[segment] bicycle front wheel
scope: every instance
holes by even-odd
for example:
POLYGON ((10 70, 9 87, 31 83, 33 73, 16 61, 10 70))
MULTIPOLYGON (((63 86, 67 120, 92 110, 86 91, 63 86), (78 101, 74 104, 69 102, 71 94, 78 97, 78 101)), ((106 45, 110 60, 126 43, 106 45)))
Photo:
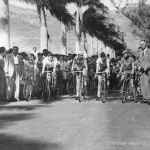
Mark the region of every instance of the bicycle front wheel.
POLYGON ((25 81, 25 83, 23 89, 23 96, 26 101, 29 101, 31 97, 30 84, 29 85, 28 81, 25 81))
POLYGON ((50 100, 50 96, 51 92, 50 89, 50 85, 48 81, 46 80, 44 83, 44 92, 43 90, 44 101, 47 102, 50 100))
POLYGON ((74 82, 73 84, 73 79, 72 78, 68 80, 67 87, 67 91, 70 96, 73 95, 74 95, 75 91, 74 82))
POLYGON ((125 84, 128 84, 124 82, 123 85, 123 89, 121 99, 122 97, 122 103, 126 103, 124 102, 127 101, 128 94, 127 93, 127 85, 125 84))
POLYGON ((103 103, 106 103, 106 94, 107 96, 106 87, 104 80, 102 80, 101 86, 102 90, 101 97, 103 103))
POLYGON ((85 100, 87 97, 87 86, 84 86, 82 89, 82 94, 85 100))

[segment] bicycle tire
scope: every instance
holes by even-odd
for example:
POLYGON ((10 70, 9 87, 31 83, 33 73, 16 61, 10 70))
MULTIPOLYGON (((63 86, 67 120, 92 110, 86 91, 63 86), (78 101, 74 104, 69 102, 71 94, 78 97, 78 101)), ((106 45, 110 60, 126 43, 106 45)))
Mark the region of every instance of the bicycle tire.
POLYGON ((106 103, 106 86, 104 82, 104 80, 102 80, 101 85, 102 90, 101 94, 101 98, 103 103, 106 103))
POLYGON ((31 98, 31 94, 29 88, 28 82, 26 81, 23 88, 23 96, 26 101, 29 101, 31 98))
POLYGON ((87 97, 87 86, 84 86, 84 88, 82 88, 82 94, 85 100, 87 97))
POLYGON ((127 94, 128 93, 124 92, 122 94, 122 103, 125 103, 127 100, 127 94))
POLYGON ((44 89, 43 93, 44 101, 46 102, 50 101, 50 94, 51 96, 50 86, 48 81, 45 81, 44 84, 44 89))
POLYGON ((79 92, 79 102, 81 102, 82 96, 82 92, 81 85, 82 87, 81 82, 80 80, 79 92))
POLYGON ((124 102, 127 101, 127 87, 125 83, 126 83, 124 80, 123 84, 123 88, 122 97, 122 103, 126 103, 124 102))

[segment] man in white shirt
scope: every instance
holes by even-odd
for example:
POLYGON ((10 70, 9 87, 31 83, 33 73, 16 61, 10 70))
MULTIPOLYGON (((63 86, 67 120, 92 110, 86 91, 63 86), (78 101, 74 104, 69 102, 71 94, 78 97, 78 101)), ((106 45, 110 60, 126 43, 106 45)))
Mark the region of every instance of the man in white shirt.
POLYGON ((6 99, 7 101, 14 100, 20 101, 19 98, 19 73, 21 68, 18 55, 18 48, 19 47, 15 46, 13 48, 13 53, 11 54, 6 55, 5 64, 5 70, 7 81, 6 79, 7 84, 6 89, 6 99))
POLYGON ((102 78, 102 74, 97 73, 100 72, 106 72, 109 76, 110 72, 110 64, 109 60, 106 56, 104 52, 102 52, 101 51, 100 56, 97 60, 96 67, 96 73, 98 76, 98 87, 97 96, 97 100, 100 100, 101 94, 101 86, 102 78))

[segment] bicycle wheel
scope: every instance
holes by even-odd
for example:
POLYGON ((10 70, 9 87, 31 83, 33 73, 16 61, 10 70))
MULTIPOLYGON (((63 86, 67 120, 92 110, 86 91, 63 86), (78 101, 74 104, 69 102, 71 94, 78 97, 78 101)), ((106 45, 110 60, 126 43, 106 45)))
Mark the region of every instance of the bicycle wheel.
POLYGON ((31 98, 31 93, 28 81, 25 81, 25 83, 23 89, 23 96, 26 101, 29 101, 31 98))
POLYGON ((84 86, 83 91, 83 96, 85 100, 87 97, 87 86, 84 86))
POLYGON ((125 80, 123 83, 123 88, 122 95, 121 99, 122 97, 122 103, 126 103, 124 102, 126 101, 128 96, 127 93, 127 86, 125 80))
POLYGON ((106 103, 106 96, 107 92, 106 94, 106 88, 105 81, 103 79, 101 85, 102 90, 101 97, 103 103, 106 103))
POLYGON ((80 80, 79 91, 79 102, 81 102, 82 96, 82 85, 80 80))
POLYGON ((50 96, 51 92, 50 89, 50 85, 48 81, 46 80, 44 83, 44 89, 43 93, 44 101, 47 102, 50 100, 50 96))
POLYGON ((74 88, 73 79, 69 79, 67 85, 67 91, 70 96, 73 95, 74 95, 74 88))

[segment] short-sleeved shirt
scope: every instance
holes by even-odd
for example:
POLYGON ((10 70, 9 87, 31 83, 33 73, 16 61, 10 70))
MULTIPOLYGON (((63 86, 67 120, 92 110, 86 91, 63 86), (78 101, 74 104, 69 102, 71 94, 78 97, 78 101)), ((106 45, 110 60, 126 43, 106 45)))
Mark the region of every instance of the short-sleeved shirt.
POLYGON ((82 68, 86 67, 87 63, 86 58, 81 59, 81 60, 77 58, 79 57, 75 57, 74 60, 74 64, 76 65, 73 67, 78 69, 76 70, 84 69, 82 68))
POLYGON ((122 56, 121 63, 123 66, 123 71, 133 70, 132 69, 132 64, 134 63, 134 59, 131 57, 129 57, 126 59, 123 57, 122 56))
POLYGON ((102 61, 100 57, 97 59, 98 71, 103 72, 101 71, 106 71, 106 70, 109 66, 109 61, 106 57, 104 61, 102 61))

